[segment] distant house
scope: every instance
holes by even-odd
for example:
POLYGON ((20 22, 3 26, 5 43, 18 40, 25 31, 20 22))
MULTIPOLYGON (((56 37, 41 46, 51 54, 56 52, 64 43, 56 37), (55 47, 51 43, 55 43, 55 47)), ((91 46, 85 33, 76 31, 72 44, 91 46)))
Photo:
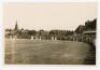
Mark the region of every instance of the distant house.
POLYGON ((96 38, 96 19, 92 20, 94 21, 87 21, 85 24, 85 29, 83 33, 83 40, 90 43, 94 43, 94 42, 96 38))
POLYGON ((85 22, 85 25, 79 25, 75 31, 74 34, 74 40, 88 42, 89 43, 93 43, 95 41, 96 37, 96 19, 92 20, 94 21, 89 21, 85 22))
POLYGON ((85 27, 84 25, 79 25, 75 31, 76 33, 80 34, 84 31, 85 27))
POLYGON ((72 40, 82 41, 82 38, 83 32, 85 28, 85 26, 83 25, 79 25, 76 29, 74 33, 74 39, 72 40))

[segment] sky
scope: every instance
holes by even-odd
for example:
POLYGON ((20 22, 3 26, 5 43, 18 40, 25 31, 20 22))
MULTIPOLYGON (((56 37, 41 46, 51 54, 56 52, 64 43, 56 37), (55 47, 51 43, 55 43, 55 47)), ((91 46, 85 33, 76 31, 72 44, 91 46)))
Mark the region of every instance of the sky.
POLYGON ((92 19, 97 18, 97 3, 85 2, 84 3, 78 2, 70 2, 72 3, 68 2, 70 3, 4 3, 3 9, 4 17, 3 16, 4 20, 4 26, 5 30, 7 28, 13 29, 15 27, 16 21, 17 21, 19 29, 23 28, 24 29, 28 29, 39 30, 43 29, 44 30, 53 30, 57 29, 62 30, 74 30, 80 25, 84 25, 86 21, 90 20, 94 20, 92 19))

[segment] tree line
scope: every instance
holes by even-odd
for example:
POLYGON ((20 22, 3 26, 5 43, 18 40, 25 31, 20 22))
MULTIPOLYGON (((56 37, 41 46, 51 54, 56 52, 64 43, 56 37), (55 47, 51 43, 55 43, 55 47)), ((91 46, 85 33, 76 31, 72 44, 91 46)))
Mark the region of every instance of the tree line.
MULTIPOLYGON (((76 40, 81 41, 82 40, 83 32, 87 31, 91 31, 92 30, 96 31, 96 19, 95 19, 91 21, 87 21, 86 20, 85 25, 79 25, 74 31, 68 30, 52 30, 48 31, 44 30, 43 29, 38 31, 34 30, 23 29, 22 27, 22 29, 18 29, 18 26, 16 21, 15 29, 6 29, 5 32, 6 32, 5 35, 6 38, 10 38, 10 37, 14 38, 15 36, 19 39, 31 39, 31 38, 35 39, 39 39, 52 40, 50 39, 55 40, 76 40)), ((87 40, 90 35, 87 37, 86 36, 87 40)))
POLYGON ((37 31, 35 30, 28 30, 20 29, 16 30, 6 29, 6 33, 8 30, 8 34, 7 32, 6 36, 8 39, 11 35, 13 38, 16 34, 17 38, 22 39, 30 39, 33 35, 33 39, 41 39, 39 38, 44 39, 55 39, 56 38, 58 40, 64 40, 71 39, 72 34, 73 36, 73 31, 67 30, 52 30, 48 31, 42 30, 37 31))

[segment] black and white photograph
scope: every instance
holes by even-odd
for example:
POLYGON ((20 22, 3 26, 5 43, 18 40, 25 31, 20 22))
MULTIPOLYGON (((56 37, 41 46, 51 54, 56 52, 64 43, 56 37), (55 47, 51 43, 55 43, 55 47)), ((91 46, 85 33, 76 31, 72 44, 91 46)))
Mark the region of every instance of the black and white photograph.
POLYGON ((53 65, 57 64, 62 65, 62 64, 67 65, 96 65, 96 42, 97 26, 96 28, 97 22, 97 3, 95 2, 75 2, 55 3, 28 3, 30 2, 25 3, 21 2, 22 3, 4 3, 3 5, 3 9, 4 17, 3 15, 4 29, 4 63, 9 65, 12 64, 22 64, 20 65, 27 64, 33 64, 31 65, 40 64, 44 64, 49 65, 47 64, 53 65))

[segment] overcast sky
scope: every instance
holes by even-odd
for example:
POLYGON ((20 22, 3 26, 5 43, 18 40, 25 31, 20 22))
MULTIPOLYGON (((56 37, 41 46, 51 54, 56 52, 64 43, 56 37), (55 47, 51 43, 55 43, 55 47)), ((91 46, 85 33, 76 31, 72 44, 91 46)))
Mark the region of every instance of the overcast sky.
POLYGON ((5 28, 9 28, 13 29, 17 20, 18 24, 18 25, 20 29, 22 28, 27 29, 31 29, 38 30, 42 29, 47 30, 57 29, 66 30, 73 30, 77 28, 77 26, 82 25, 84 25, 86 20, 92 20, 97 17, 97 4, 95 3, 83 3, 77 2, 79 3, 5 3, 4 6, 4 24, 5 28))

